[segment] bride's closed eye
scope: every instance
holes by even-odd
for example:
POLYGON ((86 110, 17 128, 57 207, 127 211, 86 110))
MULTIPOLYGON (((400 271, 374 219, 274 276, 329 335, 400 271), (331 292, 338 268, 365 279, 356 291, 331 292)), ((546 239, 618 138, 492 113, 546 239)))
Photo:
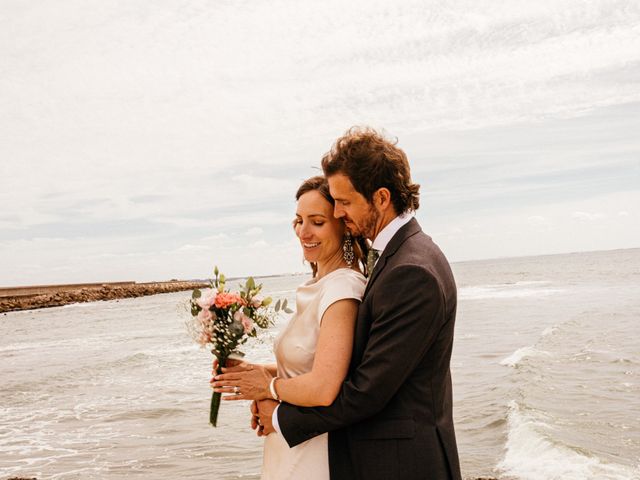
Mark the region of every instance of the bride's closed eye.
MULTIPOLYGON (((303 222, 301 219, 297 218, 292 221, 292 225, 294 228, 298 225, 302 224, 303 222)), ((316 226, 322 226, 326 222, 317 220, 316 221, 312 221, 312 224, 316 226)))

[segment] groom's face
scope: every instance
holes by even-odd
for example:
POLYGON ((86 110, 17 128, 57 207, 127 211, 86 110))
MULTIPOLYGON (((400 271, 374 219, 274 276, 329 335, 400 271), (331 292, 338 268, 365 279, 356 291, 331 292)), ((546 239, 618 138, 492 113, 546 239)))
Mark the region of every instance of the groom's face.
POLYGON ((373 205, 369 203, 363 195, 356 191, 350 179, 344 174, 338 173, 328 177, 328 181, 331 195, 335 199, 334 216, 343 220, 347 229, 355 236, 362 236, 371 240, 373 239, 379 214, 376 210, 373 205))

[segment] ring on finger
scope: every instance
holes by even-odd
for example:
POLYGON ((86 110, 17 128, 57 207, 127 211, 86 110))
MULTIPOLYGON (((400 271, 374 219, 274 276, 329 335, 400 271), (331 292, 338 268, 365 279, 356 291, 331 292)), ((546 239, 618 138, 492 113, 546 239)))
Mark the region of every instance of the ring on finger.
POLYGON ((239 386, 234 386, 233 391, 234 394, 236 395, 240 395, 240 390, 239 386))

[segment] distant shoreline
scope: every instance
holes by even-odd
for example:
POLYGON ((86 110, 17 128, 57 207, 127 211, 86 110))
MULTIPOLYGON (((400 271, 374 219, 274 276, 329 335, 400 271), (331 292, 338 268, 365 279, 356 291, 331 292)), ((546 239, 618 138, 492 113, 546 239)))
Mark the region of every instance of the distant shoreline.
POLYGON ((208 287, 209 283, 201 281, 183 281, 174 280, 166 282, 151 282, 147 283, 125 282, 74 284, 31 286, 0 288, 0 313, 23 310, 46 308, 78 303, 138 297, 189 290, 199 288, 208 287))

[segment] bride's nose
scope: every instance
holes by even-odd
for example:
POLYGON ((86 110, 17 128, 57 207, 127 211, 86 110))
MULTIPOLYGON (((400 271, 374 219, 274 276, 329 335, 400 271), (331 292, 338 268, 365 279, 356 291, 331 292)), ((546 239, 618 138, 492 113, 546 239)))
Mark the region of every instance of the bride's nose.
POLYGON ((297 231, 298 236, 301 240, 305 241, 311 239, 312 235, 309 228, 309 224, 306 222, 301 223, 303 224, 299 224, 297 231))

